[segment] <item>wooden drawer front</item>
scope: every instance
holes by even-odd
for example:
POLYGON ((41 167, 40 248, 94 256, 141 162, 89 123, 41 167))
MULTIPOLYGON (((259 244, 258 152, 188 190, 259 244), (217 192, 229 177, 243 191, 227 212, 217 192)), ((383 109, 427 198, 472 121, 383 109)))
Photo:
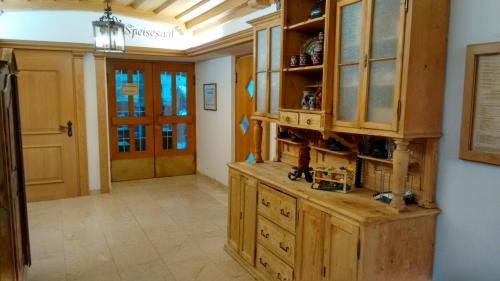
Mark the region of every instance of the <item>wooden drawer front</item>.
POLYGON ((299 125, 306 127, 315 128, 321 128, 322 126, 322 116, 317 114, 313 114, 301 113, 300 116, 299 125))
POLYGON ((296 199, 278 191, 264 184, 259 184, 258 206, 258 210, 261 214, 269 219, 273 222, 279 225, 292 233, 295 233, 296 221, 296 199))
POLYGON ((299 114, 294 112, 280 112, 280 122, 286 124, 294 125, 298 125, 299 123, 299 114))
POLYGON ((258 244, 257 247, 257 257, 256 266, 257 270, 265 276, 270 280, 293 281, 293 269, 289 266, 283 262, 277 257, 269 251, 265 249, 262 245, 258 244))
POLYGON ((258 221, 257 232, 258 242, 282 259, 288 264, 293 267, 294 263, 295 253, 295 236, 287 231, 278 226, 261 216, 259 216, 258 221))

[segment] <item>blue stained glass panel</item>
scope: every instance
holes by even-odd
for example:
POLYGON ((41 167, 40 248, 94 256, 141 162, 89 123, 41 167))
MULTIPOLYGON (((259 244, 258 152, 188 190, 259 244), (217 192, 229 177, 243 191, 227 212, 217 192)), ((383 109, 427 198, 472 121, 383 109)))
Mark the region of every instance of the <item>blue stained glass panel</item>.
POLYGON ((240 127, 242 130, 243 134, 246 134, 248 130, 250 125, 248 120, 246 116, 243 116, 243 117, 240 123, 240 127))
POLYGON ((129 108, 128 110, 129 101, 128 96, 122 94, 122 83, 127 83, 128 81, 128 74, 126 70, 116 70, 115 73, 115 83, 116 99, 117 117, 128 117, 129 115, 129 108))
POLYGON ((176 111, 177 116, 186 116, 188 115, 187 104, 187 73, 185 72, 179 72, 177 73, 176 74, 176 103, 177 113, 176 111))
POLYGON ((143 71, 133 71, 132 77, 133 83, 134 83, 138 84, 139 88, 139 94, 133 96, 134 106, 134 116, 137 117, 142 117, 146 115, 145 112, 144 90, 144 75, 143 71))
POLYGON ((173 149, 173 126, 170 124, 164 124, 162 127, 162 146, 164 150, 168 150, 173 149))
POLYGON ((162 115, 165 116, 172 116, 172 76, 171 72, 161 72, 160 76, 161 84, 161 91, 162 115))
POLYGON ((135 147, 135 151, 138 152, 146 151, 146 132, 145 125, 136 125, 134 131, 135 147))
POLYGON ((253 99, 254 93, 254 83, 253 79, 251 79, 248 84, 247 87, 247 92, 251 99, 252 97, 253 99))
POLYGON ((183 123, 177 125, 177 148, 178 150, 182 150, 187 149, 187 144, 188 146, 187 139, 187 124, 183 123))
POLYGON ((126 126, 118 126, 118 148, 119 152, 129 152, 130 150, 130 135, 129 126, 125 125, 126 126))
POLYGON ((253 162, 255 159, 253 153, 249 153, 247 157, 246 162, 250 163, 254 163, 253 162))

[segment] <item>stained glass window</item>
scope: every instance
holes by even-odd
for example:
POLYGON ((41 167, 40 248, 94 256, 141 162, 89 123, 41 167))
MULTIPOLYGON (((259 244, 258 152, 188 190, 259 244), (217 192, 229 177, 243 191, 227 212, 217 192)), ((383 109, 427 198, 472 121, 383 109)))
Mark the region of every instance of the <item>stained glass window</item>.
POLYGON ((144 151, 146 151, 146 134, 145 125, 136 125, 134 131, 135 147, 135 151, 139 152, 144 151))
POLYGON ((172 116, 172 76, 171 72, 161 72, 160 76, 161 88, 161 100, 162 112, 162 116, 172 116))
POLYGON ((115 73, 115 81, 116 99, 117 117, 128 117, 129 115, 129 111, 128 107, 129 103, 128 96, 123 94, 122 93, 122 83, 127 83, 128 81, 128 74, 126 70, 116 70, 115 73))
POLYGON ((171 124, 164 124, 162 127, 162 146, 164 150, 174 149, 173 148, 173 128, 171 124))
POLYGON ((182 150, 186 149, 188 144, 187 141, 187 124, 183 123, 177 125, 177 148, 178 150, 182 150))
POLYGON ((118 126, 118 148, 119 152, 129 152, 130 150, 130 135, 129 126, 125 125, 123 126, 118 126))
POLYGON ((145 116, 145 110, 144 89, 144 75, 143 71, 133 71, 132 78, 132 82, 137 84, 139 89, 139 93, 138 94, 133 96, 134 106, 134 116, 137 117, 141 117, 145 116))
POLYGON ((177 73, 176 74, 176 100, 177 116, 186 116, 188 115, 187 104, 187 73, 185 72, 179 72, 177 73))

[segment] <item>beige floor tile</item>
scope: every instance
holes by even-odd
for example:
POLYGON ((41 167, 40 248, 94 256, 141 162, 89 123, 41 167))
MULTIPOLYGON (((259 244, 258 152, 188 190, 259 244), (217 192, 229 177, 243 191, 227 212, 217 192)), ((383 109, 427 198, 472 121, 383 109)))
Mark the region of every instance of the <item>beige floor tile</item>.
POLYGON ((156 261, 141 265, 129 267, 119 272, 123 281, 177 281, 173 275, 170 271, 168 267, 161 261, 156 261))
POLYGON ((57 255, 42 259, 36 259, 32 261, 32 265, 29 270, 27 281, 66 281, 66 273, 65 258, 63 254, 61 255, 57 255))
POLYGON ((129 245, 113 248, 111 248, 111 252, 113 256, 115 263, 120 271, 130 267, 147 264, 161 259, 159 255, 153 246, 149 242, 147 243, 137 244, 133 245, 129 245))
POLYGON ((112 267, 102 271, 92 271, 92 270, 84 272, 80 272, 76 274, 70 273, 67 274, 67 281, 121 281, 121 279, 117 269, 113 267, 112 267))
POLYGON ((44 228, 40 229, 30 229, 31 254, 33 259, 40 259, 64 254, 63 231, 59 229, 51 229, 44 228))
POLYGON ((177 281, 215 281, 224 280, 226 274, 218 268, 215 263, 209 259, 199 258, 195 258, 197 259, 192 259, 188 262, 171 263, 167 263, 170 269, 177 281))

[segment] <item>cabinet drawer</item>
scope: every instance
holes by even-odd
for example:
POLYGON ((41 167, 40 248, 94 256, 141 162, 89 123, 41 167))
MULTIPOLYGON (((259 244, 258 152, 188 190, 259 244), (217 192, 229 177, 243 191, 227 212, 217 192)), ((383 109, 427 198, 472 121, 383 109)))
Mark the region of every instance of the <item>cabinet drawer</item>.
POLYGON ((257 247, 257 259, 256 266, 257 270, 265 276, 270 280, 293 281, 293 269, 289 266, 283 262, 277 257, 269 251, 265 249, 262 245, 258 244, 257 247))
POLYGON ((315 114, 301 113, 299 123, 301 126, 313 128, 321 128, 322 126, 322 116, 317 114, 315 114))
POLYGON ((280 122, 286 124, 294 125, 298 125, 299 123, 299 114, 294 112, 280 112, 280 122))
POLYGON ((295 251, 295 236, 287 231, 261 216, 259 216, 257 230, 258 242, 272 252, 285 261, 285 262, 293 267, 294 263, 295 251))
POLYGON ((258 212, 268 219, 284 228, 290 232, 295 233, 296 221, 296 199, 278 191, 264 184, 260 183, 259 185, 258 198, 258 212))

